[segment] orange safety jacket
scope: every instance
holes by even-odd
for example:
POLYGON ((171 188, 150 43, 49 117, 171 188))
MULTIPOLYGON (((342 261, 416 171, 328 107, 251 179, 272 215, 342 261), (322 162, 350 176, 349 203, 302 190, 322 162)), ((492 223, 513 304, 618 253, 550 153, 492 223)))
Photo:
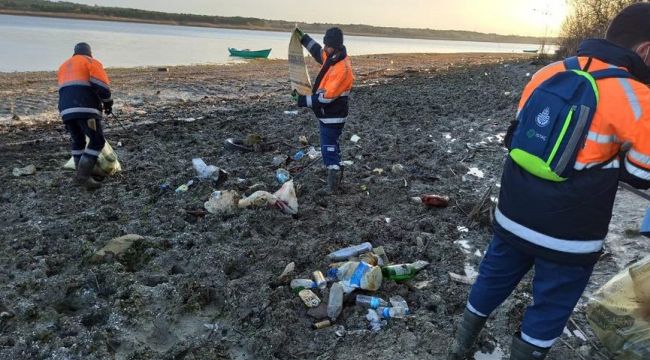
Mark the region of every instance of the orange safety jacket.
POLYGON ((74 119, 101 118, 102 114, 103 102, 111 101, 110 81, 101 63, 97 60, 89 56, 81 55, 74 55, 60 66, 58 73, 59 97, 59 108, 60 114, 64 121, 74 119))
POLYGON ((321 123, 327 125, 340 125, 344 124, 348 115, 349 107, 349 103, 348 98, 353 85, 354 79, 350 58, 347 55, 345 48, 329 57, 319 44, 308 35, 304 35, 301 41, 316 61, 323 65, 313 85, 313 95, 309 96, 299 96, 298 105, 311 108, 321 123))
MULTIPOLYGON (((646 84, 650 81, 650 71, 637 54, 603 40, 587 40, 580 47, 578 58, 583 70, 589 63, 588 72, 618 67, 632 74, 633 78, 608 78, 597 81, 600 99, 583 148, 579 151, 574 167, 577 171, 567 181, 556 183, 538 178, 519 167, 509 158, 505 164, 498 207, 495 213, 495 233, 507 241, 523 250, 557 262, 587 264, 594 263, 600 255, 607 232, 619 179, 640 188, 650 188, 650 90, 646 84)), ((519 105, 520 111, 537 87, 557 73, 566 70, 563 62, 556 62, 538 71, 524 90, 519 105)))

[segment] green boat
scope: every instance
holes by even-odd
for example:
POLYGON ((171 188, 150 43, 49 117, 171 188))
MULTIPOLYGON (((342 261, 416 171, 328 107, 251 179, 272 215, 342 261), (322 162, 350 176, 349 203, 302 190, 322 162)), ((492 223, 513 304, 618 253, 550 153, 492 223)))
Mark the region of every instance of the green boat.
POLYGON ((269 55, 272 49, 254 50, 246 49, 242 49, 228 48, 229 51, 231 56, 235 56, 245 58, 267 58, 269 55))

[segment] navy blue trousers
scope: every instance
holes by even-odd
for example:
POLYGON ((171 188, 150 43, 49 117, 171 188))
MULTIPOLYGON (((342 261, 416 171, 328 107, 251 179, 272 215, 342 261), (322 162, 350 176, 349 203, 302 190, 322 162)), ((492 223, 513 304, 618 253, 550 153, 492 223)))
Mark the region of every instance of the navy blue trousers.
POLYGON ((521 336, 523 340, 539 347, 550 348, 555 340, 560 337, 571 314, 585 289, 593 270, 593 265, 582 266, 559 264, 519 251, 495 235, 492 240, 480 265, 478 277, 470 292, 467 309, 480 316, 487 317, 511 294, 525 274, 534 266, 534 275, 532 283, 533 293, 533 303, 528 306, 522 321, 521 336))
POLYGON ((327 168, 340 166, 341 160, 341 154, 339 140, 343 130, 343 124, 339 125, 325 125, 320 122, 320 138, 321 150, 323 161, 327 168))
POLYGON ((88 118, 86 119, 72 119, 64 121, 65 126, 71 137, 71 153, 77 162, 82 155, 85 155, 95 157, 99 156, 105 144, 105 139, 103 133, 101 119, 88 118), (86 136, 89 140, 87 147, 86 145, 86 136))

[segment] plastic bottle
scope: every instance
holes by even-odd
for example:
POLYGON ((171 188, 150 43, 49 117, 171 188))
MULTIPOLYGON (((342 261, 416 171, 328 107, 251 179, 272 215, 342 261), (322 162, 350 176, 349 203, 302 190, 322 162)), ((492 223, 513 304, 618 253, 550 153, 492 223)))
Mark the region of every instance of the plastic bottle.
POLYGON ((348 247, 340 249, 331 253, 327 256, 329 260, 334 261, 338 261, 345 260, 351 257, 359 255, 359 254, 372 251, 372 246, 369 242, 365 242, 358 245, 348 247))
POLYGON ((399 307, 381 307, 377 309, 377 312, 382 319, 395 318, 404 318, 409 314, 409 310, 405 308, 399 307))
POLYGON ((276 180, 279 184, 283 184, 288 181, 291 177, 290 173, 285 169, 284 169, 281 168, 276 170, 276 180))
POLYGON ((302 159, 306 154, 303 150, 301 150, 297 152, 293 155, 293 160, 298 161, 302 159))
POLYGON ((318 288, 322 290, 326 288, 327 286, 327 282, 325 278, 325 277, 321 271, 314 271, 312 275, 313 275, 314 280, 318 288))
POLYGON ((408 310, 408 305, 405 299, 402 297, 398 295, 394 295, 396 296, 391 296, 389 300, 392 307, 400 307, 404 308, 408 310))
POLYGON ((376 310, 370 309, 369 308, 367 313, 366 318, 369 322, 369 328, 373 331, 375 332, 381 330, 382 326, 383 325, 380 317, 376 310))
POLYGON ((382 272, 380 267, 370 265, 364 262, 350 261, 342 264, 337 267, 330 268, 327 273, 328 278, 340 281, 348 287, 355 288, 359 288, 372 291, 376 291, 380 288, 382 280, 382 272))
POLYGON ((313 289, 317 288, 317 284, 313 281, 309 279, 295 279, 290 282, 290 288, 296 293, 297 293, 304 289, 313 289))
POLYGON ((376 309, 380 307, 388 307, 389 303, 382 299, 378 297, 369 296, 365 295, 357 295, 356 298, 356 304, 360 306, 366 307, 372 309, 376 309))
POLYGON ((327 312, 328 316, 331 320, 335 320, 340 314, 342 310, 343 304, 344 288, 341 284, 337 282, 338 283, 334 283, 330 289, 328 302, 327 307, 327 312))
POLYGON ((382 268, 382 272, 384 277, 385 278, 397 281, 403 281, 408 280, 414 277, 422 268, 426 267, 429 263, 425 261, 417 261, 410 264, 404 264, 392 265, 386 266, 382 268))

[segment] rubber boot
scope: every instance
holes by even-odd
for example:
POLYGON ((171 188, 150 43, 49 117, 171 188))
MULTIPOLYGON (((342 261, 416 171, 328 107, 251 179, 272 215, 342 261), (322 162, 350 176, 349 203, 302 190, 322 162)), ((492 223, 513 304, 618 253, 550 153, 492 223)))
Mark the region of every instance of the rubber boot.
POLYGON ((455 339, 451 350, 448 356, 447 360, 462 360, 466 359, 471 355, 470 351, 480 332, 486 322, 487 318, 481 317, 473 313, 467 309, 465 309, 462 320, 458 327, 455 339))
POLYGON ((342 169, 335 169, 331 168, 333 169, 328 169, 327 174, 327 192, 331 194, 338 192, 342 179, 342 169))
POLYGON ((512 340, 511 349, 510 360, 541 360, 545 359, 550 349, 548 348, 542 348, 528 343, 521 339, 519 335, 515 335, 512 340))
POLYGON ((78 185, 83 186, 88 190, 95 190, 101 187, 100 183, 96 181, 91 177, 92 171, 98 158, 83 155, 79 161, 77 168, 77 173, 75 179, 75 181, 78 185))

